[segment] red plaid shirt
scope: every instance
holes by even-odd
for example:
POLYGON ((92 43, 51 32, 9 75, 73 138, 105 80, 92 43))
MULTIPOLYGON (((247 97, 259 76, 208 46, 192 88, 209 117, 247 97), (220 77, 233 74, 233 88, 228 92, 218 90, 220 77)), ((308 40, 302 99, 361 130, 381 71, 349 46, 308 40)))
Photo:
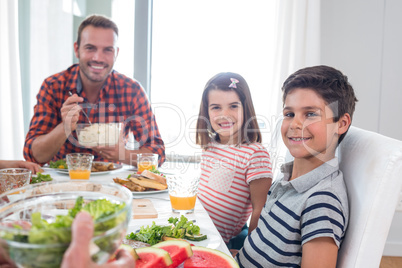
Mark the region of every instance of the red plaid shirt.
MULTIPOLYGON (((76 64, 66 70, 45 79, 37 96, 37 103, 34 108, 34 115, 31 121, 29 131, 26 137, 24 149, 24 156, 27 161, 37 162, 34 158, 32 152, 32 144, 36 137, 49 133, 53 129, 62 122, 61 114, 60 110, 63 104, 69 96, 69 91, 75 93, 84 98, 84 102, 81 104, 85 109, 92 123, 124 122, 126 135, 130 130, 139 144, 140 148, 146 148, 159 155, 161 165, 165 159, 164 144, 161 137, 147 97, 141 86, 135 81, 121 74, 114 71, 109 75, 101 91, 97 103, 93 104, 89 104, 84 92, 81 92, 82 88, 79 76, 79 66, 76 64)), ((60 149, 58 153, 53 157, 52 161, 64 158, 66 154, 73 152, 84 152, 93 154, 96 160, 103 160, 101 156, 94 151, 88 148, 84 148, 78 144, 76 131, 73 132, 60 149)), ((79 123, 88 123, 84 114, 80 113, 79 123)))

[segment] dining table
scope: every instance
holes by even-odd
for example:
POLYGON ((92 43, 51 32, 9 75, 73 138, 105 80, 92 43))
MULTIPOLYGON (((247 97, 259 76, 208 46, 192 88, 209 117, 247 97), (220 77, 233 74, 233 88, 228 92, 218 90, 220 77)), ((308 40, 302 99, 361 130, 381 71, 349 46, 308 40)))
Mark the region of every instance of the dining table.
MULTIPOLYGON (((175 217, 180 218, 181 215, 172 211, 169 195, 167 190, 160 191, 140 192, 132 192, 133 198, 133 204, 137 201, 143 201, 152 202, 153 207, 157 213, 148 217, 144 216, 137 218, 134 212, 128 226, 127 233, 136 232, 143 226, 152 225, 154 223, 158 225, 167 225, 169 217, 175 217)), ((227 247, 222 238, 201 202, 197 198, 194 210, 195 212, 184 214, 187 219, 200 227, 200 233, 207 235, 207 239, 202 241, 189 241, 192 245, 206 247, 218 250, 231 256, 230 252, 227 247)), ((125 179, 129 176, 137 173, 136 167, 124 164, 114 166, 118 169, 107 171, 95 172, 91 172, 90 181, 109 182, 114 183, 113 178, 125 179)), ((176 175, 189 176, 199 176, 199 166, 195 163, 165 163, 160 170, 167 177, 176 175)), ((55 180, 70 180, 68 171, 60 169, 45 167, 44 174, 49 174, 55 180)))

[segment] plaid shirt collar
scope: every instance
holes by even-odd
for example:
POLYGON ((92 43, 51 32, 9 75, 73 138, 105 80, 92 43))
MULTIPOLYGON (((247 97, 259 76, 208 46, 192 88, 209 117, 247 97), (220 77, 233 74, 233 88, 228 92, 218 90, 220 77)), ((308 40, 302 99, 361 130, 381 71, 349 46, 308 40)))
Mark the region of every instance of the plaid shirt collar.
MULTIPOLYGON (((79 70, 79 66, 77 66, 77 70, 76 87, 76 91, 78 96, 81 96, 83 89, 82 81, 81 76, 79 70)), ((109 74, 104 83, 101 90, 105 91, 103 93, 107 93, 111 84, 112 80, 112 74, 114 71, 113 69, 112 72, 109 74)), ((100 93, 102 94, 102 92, 100 93)))

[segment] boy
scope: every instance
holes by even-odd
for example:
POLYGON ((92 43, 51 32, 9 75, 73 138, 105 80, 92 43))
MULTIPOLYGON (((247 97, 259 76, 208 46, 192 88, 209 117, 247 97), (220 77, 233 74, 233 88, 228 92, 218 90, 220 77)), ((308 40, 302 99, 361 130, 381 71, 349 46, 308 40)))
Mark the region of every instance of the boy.
POLYGON ((348 205, 347 192, 335 153, 336 148, 348 131, 357 100, 352 87, 345 76, 339 71, 327 66, 316 66, 299 70, 290 76, 283 84, 283 120, 281 130, 282 138, 289 151, 294 158, 293 162, 287 163, 282 166, 283 178, 274 182, 270 189, 266 203, 261 213, 257 228, 247 237, 244 246, 236 257, 241 267, 335 267, 339 248, 344 236, 348 222, 348 205))

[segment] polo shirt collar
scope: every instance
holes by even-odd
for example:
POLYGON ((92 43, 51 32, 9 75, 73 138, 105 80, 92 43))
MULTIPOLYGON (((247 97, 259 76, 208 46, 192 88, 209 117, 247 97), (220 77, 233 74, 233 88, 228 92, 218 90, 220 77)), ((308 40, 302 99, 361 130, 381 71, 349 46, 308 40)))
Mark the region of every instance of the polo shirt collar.
POLYGON ((338 158, 335 157, 313 170, 291 181, 289 181, 293 168, 293 162, 287 163, 281 166, 281 170, 284 175, 284 177, 280 184, 284 185, 287 184, 291 184, 295 190, 299 193, 305 192, 314 186, 322 180, 322 179, 327 177, 338 170, 339 170, 339 163, 338 158))

